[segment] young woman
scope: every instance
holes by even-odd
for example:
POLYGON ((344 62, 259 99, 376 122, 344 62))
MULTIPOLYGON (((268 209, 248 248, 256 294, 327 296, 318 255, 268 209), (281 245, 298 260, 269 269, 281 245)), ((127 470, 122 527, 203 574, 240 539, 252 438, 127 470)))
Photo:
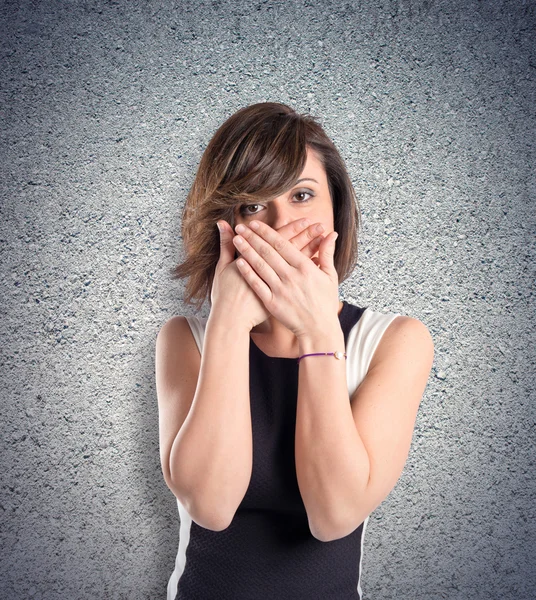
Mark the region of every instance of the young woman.
POLYGON ((182 229, 187 259, 174 270, 174 277, 187 277, 186 302, 211 300, 208 319, 175 316, 163 325, 156 340, 156 379, 159 408, 161 463, 166 483, 177 498, 180 520, 180 537, 176 565, 168 585, 168 600, 219 599, 360 600, 363 541, 368 517, 394 488, 408 457, 417 412, 433 362, 433 342, 425 325, 415 318, 358 307, 339 299, 338 285, 351 274, 357 259, 357 233, 360 224, 357 200, 340 155, 316 120, 279 103, 260 103, 239 110, 218 129, 204 153, 185 206, 182 229))

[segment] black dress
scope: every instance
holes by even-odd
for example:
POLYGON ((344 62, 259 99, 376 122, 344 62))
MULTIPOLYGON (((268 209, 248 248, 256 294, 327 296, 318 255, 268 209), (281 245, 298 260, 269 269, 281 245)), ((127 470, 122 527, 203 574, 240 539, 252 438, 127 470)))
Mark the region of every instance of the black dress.
MULTIPOLYGON (((178 501, 181 523, 180 541, 176 567, 168 586, 168 600, 361 600, 361 565, 364 533, 368 518, 348 536, 329 542, 318 541, 310 532, 306 513, 297 482, 294 450, 298 379, 297 359, 268 357, 250 339, 250 396, 253 443, 253 460, 250 484, 231 524, 225 530, 217 532, 196 525, 178 501)), ((344 302, 339 317, 348 353, 348 337, 366 310, 344 302)), ((396 314, 374 313, 381 322, 379 337, 396 314)))

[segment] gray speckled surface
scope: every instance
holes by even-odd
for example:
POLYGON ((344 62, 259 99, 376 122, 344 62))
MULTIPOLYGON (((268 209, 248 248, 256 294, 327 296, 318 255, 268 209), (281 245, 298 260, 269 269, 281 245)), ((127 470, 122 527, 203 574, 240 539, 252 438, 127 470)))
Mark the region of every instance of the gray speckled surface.
POLYGON ((0 597, 7 600, 77 598, 162 599, 177 549, 179 525, 175 502, 160 476, 153 346, 158 328, 173 314, 183 313, 182 287, 167 276, 179 254, 179 215, 201 153, 216 127, 240 106, 263 100, 278 100, 319 116, 345 158, 362 205, 364 224, 359 264, 341 296, 359 305, 411 315, 427 323, 435 342, 435 365, 422 402, 407 467, 394 490, 372 515, 366 532, 362 584, 365 600, 534 600, 536 581, 534 330, 535 232, 535 5, 531 2, 396 2, 198 2, 56 1, 1 3, 1 301, 1 514, 0 597))

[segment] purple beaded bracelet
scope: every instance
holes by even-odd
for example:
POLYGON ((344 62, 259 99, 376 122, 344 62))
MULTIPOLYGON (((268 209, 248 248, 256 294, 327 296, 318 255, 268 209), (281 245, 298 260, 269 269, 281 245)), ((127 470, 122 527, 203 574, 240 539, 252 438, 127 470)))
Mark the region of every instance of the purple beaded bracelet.
POLYGON ((347 354, 339 351, 335 351, 337 352, 322 353, 318 353, 306 354, 299 357, 298 356, 297 362, 299 363, 301 359, 302 359, 308 356, 333 356, 338 360, 342 360, 343 358, 347 358, 347 354))

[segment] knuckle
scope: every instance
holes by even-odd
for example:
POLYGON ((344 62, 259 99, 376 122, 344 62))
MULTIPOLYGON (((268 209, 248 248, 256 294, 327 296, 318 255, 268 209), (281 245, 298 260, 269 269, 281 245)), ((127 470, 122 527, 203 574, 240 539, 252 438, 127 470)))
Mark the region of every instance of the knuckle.
POLYGON ((292 283, 292 280, 287 273, 281 273, 279 276, 280 283, 279 285, 277 281, 273 286, 273 289, 278 291, 279 293, 284 294, 286 293, 285 287, 292 283))
POLYGON ((297 270, 300 275, 306 276, 308 271, 309 271, 310 263, 312 261, 307 260, 307 261, 300 262, 300 263, 297 268, 297 270))
POLYGON ((266 246, 262 245, 258 252, 261 257, 265 258, 265 259, 269 257, 271 253, 271 250, 269 246, 266 246))
POLYGON ((286 246, 287 242, 285 239, 279 238, 274 242, 274 247, 277 252, 281 252, 286 246))
POLYGON ((303 228, 303 226, 301 222, 299 221, 294 221, 292 224, 292 231, 296 234, 298 234, 302 232, 303 228))

